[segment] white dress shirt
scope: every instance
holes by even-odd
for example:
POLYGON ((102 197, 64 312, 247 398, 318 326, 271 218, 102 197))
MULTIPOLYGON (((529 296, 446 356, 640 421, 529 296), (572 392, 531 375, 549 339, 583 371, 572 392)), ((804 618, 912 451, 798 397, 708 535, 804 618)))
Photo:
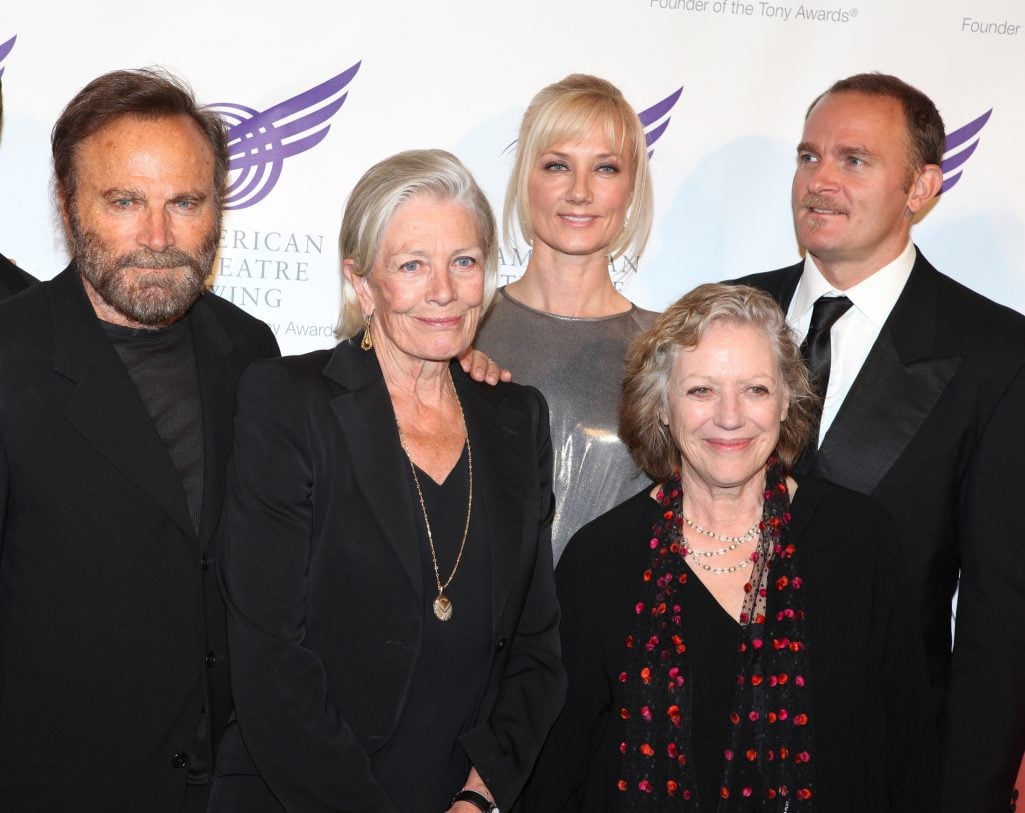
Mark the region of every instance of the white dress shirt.
POLYGON ((803 273, 788 309, 787 320, 798 334, 798 340, 802 342, 809 329, 814 303, 822 296, 847 296, 854 305, 836 321, 830 331, 831 346, 829 379, 825 396, 819 434, 820 444, 847 396, 885 322, 908 280, 916 258, 916 250, 911 240, 895 260, 844 292, 833 288, 816 266, 810 254, 806 255, 803 273))

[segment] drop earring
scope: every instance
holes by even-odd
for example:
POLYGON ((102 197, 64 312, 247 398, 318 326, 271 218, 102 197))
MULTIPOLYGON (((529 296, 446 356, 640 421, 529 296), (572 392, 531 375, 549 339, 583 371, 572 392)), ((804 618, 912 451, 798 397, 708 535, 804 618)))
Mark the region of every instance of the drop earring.
POLYGON ((371 324, 373 316, 373 312, 367 314, 363 314, 364 330, 360 345, 361 348, 364 352, 373 349, 373 342, 371 334, 371 324))

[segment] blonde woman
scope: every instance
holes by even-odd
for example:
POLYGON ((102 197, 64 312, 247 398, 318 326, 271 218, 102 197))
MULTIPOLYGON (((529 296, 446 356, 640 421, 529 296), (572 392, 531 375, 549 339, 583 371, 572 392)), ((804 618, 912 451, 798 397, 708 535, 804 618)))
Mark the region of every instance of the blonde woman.
POLYGON ((636 113, 616 87, 599 77, 576 74, 541 90, 530 103, 520 127, 516 159, 505 201, 504 226, 507 240, 518 232, 532 249, 523 277, 501 289, 479 332, 476 346, 512 372, 514 380, 538 387, 549 401, 554 454, 554 486, 557 507, 552 536, 556 562, 573 532, 626 497, 646 482, 617 435, 617 417, 624 355, 631 339, 651 324, 656 314, 639 309, 616 289, 609 274, 610 259, 641 254, 651 229, 653 202, 644 131, 636 113))

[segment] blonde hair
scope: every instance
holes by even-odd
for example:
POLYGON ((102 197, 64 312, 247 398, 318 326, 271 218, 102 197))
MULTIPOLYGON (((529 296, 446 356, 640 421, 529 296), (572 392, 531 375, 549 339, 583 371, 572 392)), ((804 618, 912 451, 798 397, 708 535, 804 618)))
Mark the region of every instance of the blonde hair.
MULTIPOLYGON (((495 219, 488 200, 467 168, 451 153, 437 149, 422 149, 401 152, 383 160, 367 170, 354 187, 346 204, 339 237, 340 260, 353 260, 353 272, 362 278, 370 272, 384 233, 399 206, 414 197, 425 196, 462 205, 475 220, 484 257, 484 297, 481 311, 486 312, 497 288, 498 270, 498 248, 495 219)), ((351 338, 363 328, 363 317, 355 287, 342 275, 339 319, 335 332, 338 338, 351 338)))
POLYGON ((642 253, 650 234, 653 218, 653 194, 644 130, 637 114, 614 85, 601 78, 584 74, 572 74, 561 81, 545 87, 533 98, 524 115, 520 128, 515 162, 506 192, 503 219, 503 233, 507 242, 513 242, 516 225, 527 244, 533 244, 532 209, 529 191, 530 177, 540 154, 557 144, 582 138, 597 124, 602 128, 609 142, 628 163, 633 174, 633 187, 623 228, 610 247, 610 255, 614 258, 621 256, 630 248, 636 254, 642 253))
POLYGON ((674 357, 678 349, 696 347, 712 324, 719 322, 752 326, 763 332, 771 346, 789 404, 774 453, 788 472, 803 450, 814 425, 814 408, 819 399, 810 386, 808 372, 793 334, 780 307, 770 295, 746 285, 706 284, 697 287, 665 310, 650 329, 635 338, 628 351, 623 396, 620 408, 620 435, 639 466, 655 480, 664 481, 680 463, 680 452, 669 430, 660 417, 668 408, 668 388, 674 357))

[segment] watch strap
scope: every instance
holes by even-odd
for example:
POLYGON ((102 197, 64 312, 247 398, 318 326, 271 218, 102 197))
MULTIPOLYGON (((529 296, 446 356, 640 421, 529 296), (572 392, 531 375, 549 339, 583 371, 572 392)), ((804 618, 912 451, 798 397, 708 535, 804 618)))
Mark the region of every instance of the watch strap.
POLYGON ((499 813, 498 807, 482 794, 476 791, 469 789, 463 789, 453 796, 450 806, 454 805, 458 802, 463 801, 472 804, 484 813, 499 813))

